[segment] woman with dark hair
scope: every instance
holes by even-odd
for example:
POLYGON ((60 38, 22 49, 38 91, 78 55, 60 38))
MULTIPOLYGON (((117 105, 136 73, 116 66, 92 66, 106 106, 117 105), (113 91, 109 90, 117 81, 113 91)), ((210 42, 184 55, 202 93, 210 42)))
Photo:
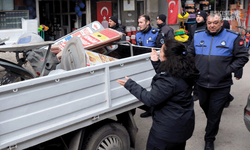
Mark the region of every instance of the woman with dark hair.
POLYGON ((159 57, 154 49, 152 49, 151 56, 152 64, 157 74, 154 76, 151 84, 152 86, 150 92, 143 88, 133 80, 126 77, 127 81, 123 80, 117 80, 117 82, 124 86, 132 94, 146 105, 152 108, 152 114, 153 124, 150 131, 148 138, 147 145, 147 150, 185 150, 186 141, 192 136, 194 128, 194 121, 195 117, 193 107, 194 104, 191 96, 193 83, 194 84, 199 77, 199 73, 195 66, 193 58, 187 54, 185 47, 183 44, 175 40, 167 40, 162 47, 160 53, 160 61, 159 57))

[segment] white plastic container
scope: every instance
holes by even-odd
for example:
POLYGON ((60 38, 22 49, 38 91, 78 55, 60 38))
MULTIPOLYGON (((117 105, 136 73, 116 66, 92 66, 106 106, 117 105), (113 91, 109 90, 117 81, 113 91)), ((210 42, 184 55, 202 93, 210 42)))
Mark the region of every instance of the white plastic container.
POLYGON ((38 33, 38 23, 37 19, 23 19, 22 17, 22 29, 26 31, 37 33, 38 33))
MULTIPOLYGON (((10 11, 14 10, 14 0, 2 0, 2 10, 5 11, 10 11)), ((1 10, 1 9, 0 8, 0 10, 1 10)))
POLYGON ((136 27, 132 26, 131 29, 131 35, 136 35, 136 27))
POLYGON ((131 27, 129 26, 127 26, 125 30, 125 31, 127 35, 127 36, 131 36, 131 27))
POLYGON ((130 36, 126 36, 126 41, 130 42, 131 40, 130 36))
POLYGON ((136 44, 136 40, 134 39, 136 39, 136 35, 131 35, 131 42, 132 44, 136 44))

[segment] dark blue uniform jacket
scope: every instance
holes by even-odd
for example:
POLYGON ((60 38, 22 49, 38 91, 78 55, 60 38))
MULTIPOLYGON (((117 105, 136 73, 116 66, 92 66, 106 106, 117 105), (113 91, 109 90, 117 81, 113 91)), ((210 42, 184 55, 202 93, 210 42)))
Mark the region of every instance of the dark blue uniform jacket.
POLYGON ((138 31, 136 34, 136 44, 139 46, 154 47, 161 48, 161 47, 164 42, 164 33, 163 36, 159 29, 153 28, 149 25, 150 26, 146 29, 142 31, 138 31))
POLYGON ((195 58, 196 67, 200 72, 200 77, 197 83, 200 86, 207 88, 220 88, 227 87, 233 84, 232 79, 232 72, 236 72, 243 67, 248 61, 249 55, 246 48, 242 43, 243 41, 237 32, 222 28, 219 32, 215 34, 211 34, 206 28, 206 30, 198 31, 194 34, 194 38, 191 44, 188 48, 188 52, 192 54, 195 58))
MULTIPOLYGON (((198 79, 198 76, 191 76, 184 79, 171 76, 171 74, 166 74, 165 72, 161 72, 156 74, 153 78, 150 91, 148 91, 135 82, 131 78, 126 82, 125 87, 132 94, 146 105, 153 108, 152 116, 153 124, 150 132, 159 138, 168 142, 179 143, 184 142, 191 137, 194 129, 194 120, 195 122, 194 108, 193 110, 194 104, 191 95, 192 91, 192 87, 195 78, 198 79)), ((155 69, 159 66, 159 62, 152 62, 155 69)))

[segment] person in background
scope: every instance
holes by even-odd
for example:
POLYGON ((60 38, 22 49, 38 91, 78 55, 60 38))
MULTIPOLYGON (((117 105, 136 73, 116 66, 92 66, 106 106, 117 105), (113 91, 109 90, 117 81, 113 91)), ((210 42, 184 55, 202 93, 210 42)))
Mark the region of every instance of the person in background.
MULTIPOLYGON (((192 40, 193 40, 193 38, 195 31, 203 29, 205 29, 207 25, 206 26, 206 21, 207 15, 205 11, 201 10, 202 11, 198 11, 196 14, 196 23, 192 25, 189 33, 189 38, 187 44, 188 45, 190 45, 192 40)), ((197 87, 198 86, 194 85, 193 90, 193 100, 196 101, 198 100, 198 96, 197 87)))
MULTIPOLYGON (((148 15, 144 14, 140 16, 138 20, 138 25, 140 28, 140 29, 136 34, 136 44, 140 46, 155 47, 160 48, 164 42, 164 37, 160 33, 159 29, 153 28, 151 27, 150 22, 150 18, 148 15)), ((151 108, 145 105, 141 106, 139 108, 144 110, 147 111, 139 116, 143 118, 151 116, 151 108)))
POLYGON ((153 28, 151 27, 150 22, 150 17, 148 15, 144 14, 140 16, 138 20, 138 25, 140 28, 140 29, 136 34, 136 44, 140 46, 155 47, 159 48, 164 44, 164 40, 162 36, 159 31, 159 29, 153 28))
POLYGON ((194 113, 194 103, 191 94, 193 85, 199 77, 199 73, 195 66, 194 58, 185 54, 187 54, 185 46, 181 43, 173 39, 171 40, 167 40, 161 48, 160 53, 160 61, 156 51, 157 50, 152 49, 151 56, 151 61, 156 73, 152 80, 151 84, 152 88, 149 92, 131 79, 125 76, 126 80, 117 80, 117 82, 123 86, 139 100, 149 107, 153 108, 152 115, 153 123, 148 137, 146 150, 185 150, 186 141, 192 136, 194 129, 195 116, 194 113))
POLYGON ((227 102, 231 86, 233 84, 232 77, 232 73, 238 70, 244 66, 248 62, 249 56, 248 52, 245 46, 244 47, 244 42, 238 33, 228 29, 224 29, 222 17, 218 12, 214 14, 210 14, 207 18, 207 28, 204 30, 200 30, 195 32, 194 37, 191 43, 188 48, 188 52, 195 57, 195 64, 197 68, 200 72, 200 76, 198 81, 196 82, 198 91, 199 103, 204 112, 207 119, 207 124, 205 129, 206 133, 204 137, 205 143, 205 150, 214 150, 214 145, 215 137, 219 130, 219 126, 221 117, 224 107, 227 102))
MULTIPOLYGON (((124 30, 122 25, 118 23, 120 22, 119 21, 117 17, 116 16, 112 16, 110 17, 109 18, 108 27, 112 29, 116 30, 123 33, 123 36, 121 37, 121 41, 126 41, 126 35, 125 30, 124 30)), ((110 45, 112 46, 108 46, 104 48, 108 51, 108 55, 112 57, 119 58, 121 57, 116 49, 117 49, 118 46, 114 45, 110 45)))
POLYGON ((121 28, 118 22, 118 18, 116 16, 113 16, 109 17, 108 27, 123 33, 126 34, 123 28, 121 28))
POLYGON ((205 11, 201 10, 202 11, 198 11, 196 14, 196 23, 192 25, 191 24, 191 29, 189 31, 189 37, 187 45, 189 46, 191 43, 192 42, 195 31, 199 30, 204 29, 207 27, 206 23, 207 13, 205 11))
POLYGON ((174 30, 166 24, 166 15, 162 14, 161 13, 158 17, 157 15, 157 25, 159 30, 160 28, 161 32, 162 33, 164 34, 164 40, 173 39, 174 39, 174 30))

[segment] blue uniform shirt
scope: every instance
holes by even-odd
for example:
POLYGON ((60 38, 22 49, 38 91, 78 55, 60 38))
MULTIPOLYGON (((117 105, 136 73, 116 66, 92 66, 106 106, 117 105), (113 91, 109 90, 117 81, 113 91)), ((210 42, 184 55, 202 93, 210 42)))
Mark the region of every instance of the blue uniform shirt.
POLYGON ((152 28, 149 32, 145 33, 139 32, 136 33, 136 44, 140 46, 154 47, 158 46, 156 44, 156 39, 158 35, 159 31, 158 29, 154 28, 152 28))

